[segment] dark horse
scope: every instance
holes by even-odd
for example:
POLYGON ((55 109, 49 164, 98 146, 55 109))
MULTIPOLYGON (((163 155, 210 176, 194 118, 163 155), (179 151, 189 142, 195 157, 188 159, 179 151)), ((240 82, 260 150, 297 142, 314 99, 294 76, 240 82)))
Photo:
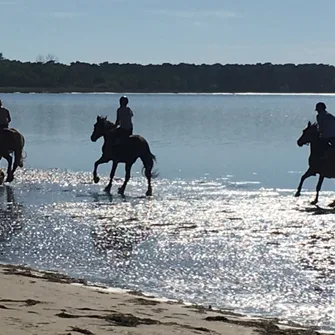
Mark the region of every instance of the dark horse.
MULTIPOLYGON (((316 205, 318 202, 319 194, 324 178, 335 178, 335 149, 330 146, 329 145, 329 149, 325 149, 324 140, 321 139, 316 124, 312 124, 309 121, 307 127, 303 131, 302 136, 298 139, 297 143, 300 147, 306 144, 310 144, 309 168, 301 178, 295 197, 299 197, 301 193, 301 190, 304 180, 319 173, 319 179, 316 188, 316 195, 315 199, 310 203, 316 205)), ((328 206, 335 207, 335 201, 328 206)))
POLYGON ((102 149, 102 155, 100 159, 95 162, 93 174, 94 182, 98 183, 100 179, 97 175, 97 167, 101 164, 106 163, 112 160, 113 162, 112 168, 110 174, 110 180, 105 189, 106 193, 110 193, 113 179, 118 163, 125 163, 125 168, 126 172, 124 184, 118 189, 118 194, 123 195, 127 184, 130 178, 131 168, 139 157, 143 162, 145 175, 148 181, 148 188, 145 196, 151 196, 152 192, 151 179, 157 175, 151 171, 153 167, 156 159, 154 155, 151 153, 148 142, 142 137, 138 135, 133 135, 125 139, 116 146, 115 141, 118 136, 118 130, 112 122, 108 121, 106 117, 102 117, 98 116, 90 139, 95 143, 100 137, 104 136, 104 143, 102 149))
POLYGON ((25 140, 22 134, 13 128, 4 128, 0 133, 0 159, 4 158, 8 161, 7 175, 6 182, 12 182, 14 178, 14 174, 18 166, 19 167, 23 167, 23 149, 25 144, 25 140), (14 164, 12 169, 13 158, 12 159, 11 153, 14 153, 14 164))

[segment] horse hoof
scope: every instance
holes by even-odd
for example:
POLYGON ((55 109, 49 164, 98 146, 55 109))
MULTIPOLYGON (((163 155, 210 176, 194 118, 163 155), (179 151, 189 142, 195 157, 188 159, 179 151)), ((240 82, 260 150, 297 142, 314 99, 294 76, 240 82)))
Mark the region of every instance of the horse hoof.
POLYGON ((124 194, 124 190, 122 188, 118 188, 118 194, 123 196, 124 194))
POLYGON ((5 181, 5 182, 10 183, 14 180, 14 177, 7 177, 5 181))
POLYGON ((99 177, 94 177, 94 183, 99 183, 100 179, 99 177))
POLYGON ((152 191, 147 191, 146 194, 146 196, 152 196, 152 191))
POLYGON ((104 188, 104 192, 108 193, 109 195, 110 193, 111 187, 108 187, 108 186, 104 188))
POLYGON ((300 195, 300 192, 296 192, 294 196, 296 197, 300 197, 301 193, 300 195))
POLYGON ((311 205, 316 205, 317 203, 317 201, 313 200, 315 201, 310 202, 311 205))
POLYGON ((335 201, 331 202, 333 203, 328 204, 328 207, 330 207, 334 208, 335 206, 335 201))

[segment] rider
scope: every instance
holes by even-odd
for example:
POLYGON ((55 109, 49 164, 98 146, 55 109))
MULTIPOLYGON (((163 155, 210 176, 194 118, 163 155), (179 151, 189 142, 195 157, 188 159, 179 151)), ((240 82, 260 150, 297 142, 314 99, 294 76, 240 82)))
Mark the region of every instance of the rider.
POLYGON ((320 102, 316 104, 315 110, 318 113, 316 117, 319 131, 322 139, 324 139, 325 143, 326 144, 330 143, 333 146, 335 146, 335 117, 330 113, 326 111, 326 107, 325 103, 321 102, 320 102))
POLYGON ((318 129, 319 130, 322 142, 323 142, 324 150, 325 152, 330 146, 334 148, 335 148, 335 117, 330 113, 326 111, 326 107, 325 103, 321 102, 316 103, 315 111, 318 113, 316 117, 317 121, 318 129))
POLYGON ((126 96, 122 96, 119 101, 120 102, 120 106, 117 110, 117 116, 115 124, 118 126, 118 136, 120 139, 124 139, 129 137, 129 136, 133 134, 133 129, 132 118, 134 114, 133 113, 131 109, 127 106, 129 102, 128 98, 126 96))
POLYGON ((11 121, 11 117, 9 111, 2 105, 2 101, 0 99, 0 130, 2 130, 6 128, 8 128, 9 124, 11 121))

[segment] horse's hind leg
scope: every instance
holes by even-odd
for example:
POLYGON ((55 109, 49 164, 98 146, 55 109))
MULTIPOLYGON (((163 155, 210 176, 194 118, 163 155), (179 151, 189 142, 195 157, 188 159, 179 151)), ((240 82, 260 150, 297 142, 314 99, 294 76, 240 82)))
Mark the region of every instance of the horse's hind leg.
POLYGON ((134 163, 126 163, 125 169, 126 171, 125 179, 123 185, 118 189, 118 193, 123 196, 124 194, 125 189, 127 184, 130 179, 131 172, 131 168, 133 164, 134 163))
POLYGON ((23 163, 22 150, 18 150, 14 152, 15 156, 15 158, 13 166, 12 175, 14 179, 14 174, 18 166, 23 167, 23 163))
POLYGON ((301 189, 303 184, 305 180, 305 179, 309 178, 309 177, 314 175, 314 172, 313 174, 310 168, 309 168, 301 178, 299 185, 298 186, 296 194, 295 192, 295 197, 299 197, 301 194, 301 189))
POLYGON ((12 156, 9 154, 5 155, 2 157, 6 159, 8 163, 7 172, 7 177, 5 181, 6 182, 12 182, 14 178, 13 174, 12 173, 12 156))
POLYGON ((316 195, 315 199, 311 202, 312 205, 316 205, 318 203, 319 193, 321 189, 322 184, 324 180, 324 177, 320 175, 319 178, 316 188, 316 195))
POLYGON ((108 193, 110 193, 111 188, 112 184, 116 169, 117 169, 118 163, 113 161, 112 170, 111 168, 110 176, 110 180, 108 184, 105 188, 104 191, 108 193))
POLYGON ((148 188, 146 194, 146 196, 152 196, 152 190, 151 181, 152 175, 151 173, 152 167, 145 167, 145 175, 147 179, 148 183, 148 188))
POLYGON ((146 196, 152 196, 152 184, 151 186, 152 172, 153 164, 152 160, 148 162, 147 160, 143 159, 142 160, 142 161, 144 165, 144 172, 146 179, 147 177, 148 184, 148 188, 146 194, 146 196))

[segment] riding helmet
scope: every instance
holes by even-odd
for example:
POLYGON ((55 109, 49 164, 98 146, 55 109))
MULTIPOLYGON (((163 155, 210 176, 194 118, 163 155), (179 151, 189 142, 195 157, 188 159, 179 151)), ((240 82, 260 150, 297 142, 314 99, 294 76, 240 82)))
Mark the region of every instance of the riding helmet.
POLYGON ((128 96, 122 96, 119 101, 120 101, 120 105, 123 106, 127 106, 127 105, 129 101, 127 97, 128 96))
POLYGON ((326 110, 326 106, 325 103, 321 102, 318 102, 316 105, 315 110, 317 111, 322 110, 326 110))

